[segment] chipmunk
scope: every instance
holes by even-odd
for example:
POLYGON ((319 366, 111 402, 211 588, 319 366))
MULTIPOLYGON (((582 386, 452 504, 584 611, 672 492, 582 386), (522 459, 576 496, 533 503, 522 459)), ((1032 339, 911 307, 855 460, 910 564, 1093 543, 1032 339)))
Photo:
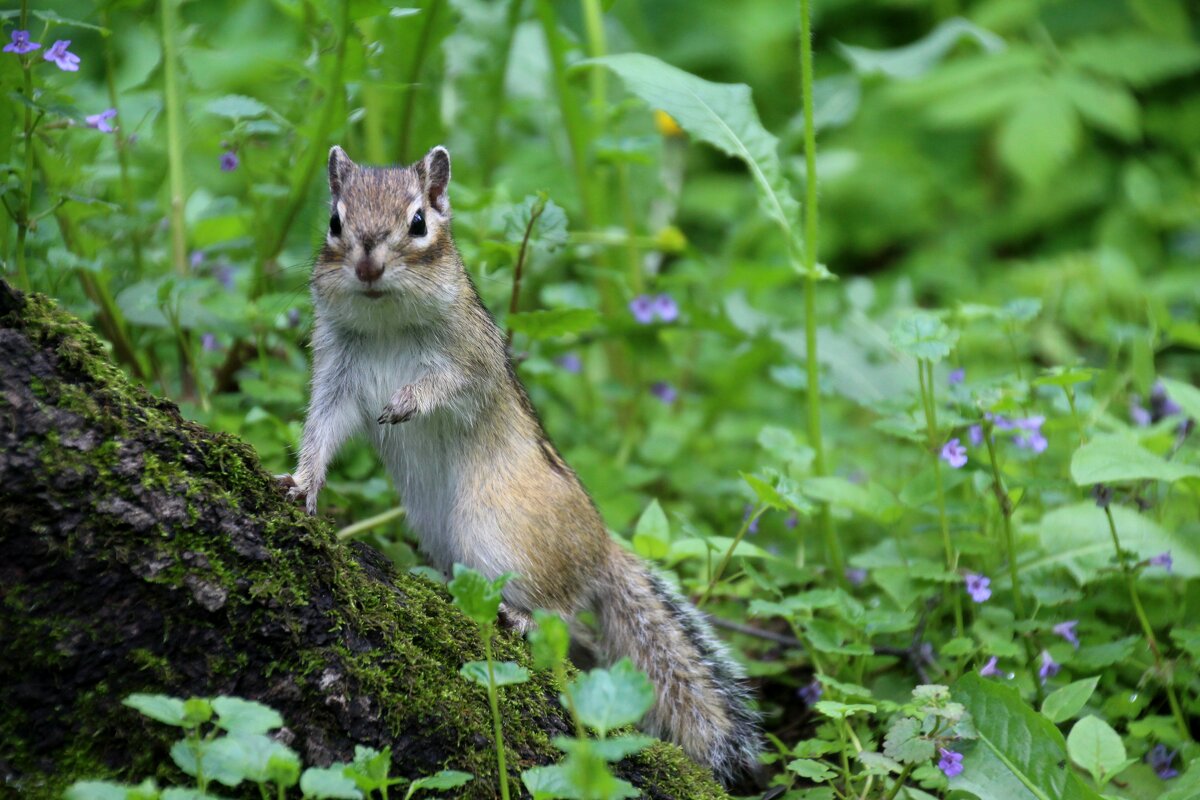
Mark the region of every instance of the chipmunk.
POLYGON ((606 664, 627 656, 654 682, 658 697, 644 724, 650 733, 675 742, 724 781, 755 767, 761 740, 742 671, 715 637, 703 616, 635 555, 615 543, 579 479, 550 442, 509 359, 504 338, 472 284, 451 235, 450 156, 444 147, 435 147, 419 162, 400 168, 360 167, 335 145, 327 162, 332 207, 328 233, 310 280, 315 314, 311 395, 296 472, 281 478, 312 515, 330 462, 347 437, 364 434, 374 446, 401 493, 410 525, 434 566, 446 571, 459 562, 492 577, 511 571, 519 576, 503 590, 507 618, 527 628, 533 608, 549 609, 571 620, 582 610, 594 611, 599 628, 595 654, 606 664))

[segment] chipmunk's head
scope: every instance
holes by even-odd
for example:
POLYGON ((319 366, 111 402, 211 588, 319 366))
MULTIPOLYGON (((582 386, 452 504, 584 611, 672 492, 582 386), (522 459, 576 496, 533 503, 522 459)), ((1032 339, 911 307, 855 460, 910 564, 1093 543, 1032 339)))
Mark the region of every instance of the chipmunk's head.
POLYGON ((460 266, 450 233, 451 212, 447 192, 451 174, 449 151, 439 145, 408 167, 380 168, 358 166, 336 145, 330 151, 328 171, 332 210, 326 240, 312 278, 316 293, 325 300, 348 306, 347 311, 375 305, 402 313, 447 303, 460 266))

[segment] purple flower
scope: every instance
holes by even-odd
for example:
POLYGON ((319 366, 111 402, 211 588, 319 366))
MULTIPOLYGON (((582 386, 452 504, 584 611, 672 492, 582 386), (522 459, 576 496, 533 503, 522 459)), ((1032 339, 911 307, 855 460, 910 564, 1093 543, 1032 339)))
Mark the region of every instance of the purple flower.
POLYGON ((1170 551, 1166 551, 1149 559, 1147 563, 1151 566, 1158 566, 1163 567, 1169 574, 1173 569, 1173 560, 1170 551))
POLYGON ((798 513, 794 511, 785 519, 785 527, 789 530, 795 529, 798 525, 798 513))
POLYGON ((1139 427, 1148 427, 1153 421, 1151 411, 1140 405, 1139 398, 1135 395, 1130 400, 1129 412, 1132 422, 1139 427))
POLYGON ((1044 415, 1025 418, 1008 421, 1002 426, 1001 422, 1002 418, 997 418, 996 425, 997 429, 1014 429, 1026 432, 1016 436, 1013 441, 1018 447, 1029 450, 1038 455, 1047 449, 1048 443, 1045 437, 1041 432, 1041 427, 1045 421, 1044 415))
POLYGON ((1052 631, 1071 644, 1075 649, 1079 649, 1080 645, 1080 641, 1076 632, 1076 628, 1078 624, 1078 620, 1069 620, 1052 626, 1052 631))
POLYGON ((952 438, 942 447, 940 455, 941 459, 945 461, 954 469, 958 469, 964 466, 968 460, 966 450, 960 443, 959 438, 952 438))
POLYGON ((220 348, 216 336, 210 332, 202 333, 201 340, 203 350, 209 352, 217 352, 220 348))
POLYGON ((562 369, 568 373, 577 374, 581 372, 583 368, 582 362, 579 356, 575 353, 566 353, 555 359, 555 363, 562 369))
POLYGON ((814 679, 810 682, 797 690, 797 695, 810 707, 820 700, 823 694, 823 688, 818 680, 814 679))
POLYGON ((955 777, 963 772, 964 768, 962 763, 963 759, 963 755, 955 751, 944 748, 939 748, 940 759, 937 765, 940 770, 949 778, 955 777))
POLYGON ((644 325, 652 323, 655 317, 655 302, 653 298, 648 295, 643 294, 636 297, 630 301, 629 306, 630 311, 638 323, 644 325))
POLYGON ((661 401, 665 404, 670 405, 674 403, 678 396, 677 390, 670 384, 664 381, 660 381, 654 383, 650 388, 650 392, 661 401))
POLYGON ((744 508, 743 523, 749 520, 749 525, 747 529, 749 533, 753 534, 758 532, 758 526, 760 517, 752 517, 754 506, 751 504, 746 504, 744 508))
POLYGON ((189 256, 189 263, 192 268, 197 268, 203 264, 205 259, 205 252, 202 250, 194 250, 189 256))
POLYGON ((87 116, 85 120, 87 125, 98 130, 103 133, 113 133, 115 129, 110 122, 117 114, 116 108, 110 108, 95 115, 87 116))
POLYGON ((1154 421, 1173 415, 1178 414, 1182 412, 1182 408, 1169 397, 1165 389, 1160 382, 1156 382, 1152 388, 1150 397, 1151 403, 1151 410, 1154 421))
POLYGON ((1014 438, 1014 442, 1019 448, 1031 450, 1034 454, 1039 454, 1045 451, 1048 446, 1048 441, 1040 431, 1035 431, 1028 434, 1019 435, 1014 438))
POLYGON ((40 48, 42 44, 30 41, 30 32, 26 30, 13 30, 11 33, 11 43, 2 48, 3 52, 10 52, 22 55, 33 51, 40 48))
POLYGON ((1145 756, 1145 760, 1154 770, 1160 779, 1167 780, 1177 777, 1179 773, 1171 765, 1177 753, 1175 750, 1168 750, 1166 746, 1160 743, 1150 750, 1145 756))
POLYGON ((983 444, 983 430, 981 425, 971 425, 968 430, 969 440, 973 447, 978 447, 983 444))
POLYGON ((967 572, 964 577, 967 592, 976 603, 982 603, 986 601, 991 597, 990 580, 988 577, 978 574, 967 572))
POLYGON ((236 153, 230 150, 221 154, 219 162, 221 171, 230 172, 236 170, 240 162, 236 153))
POLYGON ((657 295, 653 299, 653 305, 654 311, 657 316, 662 322, 667 323, 675 321, 678 317, 679 311, 676 302, 666 293, 657 295))
POLYGON ((301 314, 299 309, 293 308, 288 310, 286 317, 288 326, 292 328, 296 328, 300 325, 301 319, 301 314))
POLYGON ((845 577, 852 586, 861 586, 866 580, 868 573, 866 569, 849 567, 844 570, 845 577))
POLYGON ((44 54, 44 59, 55 63, 61 70, 73 72, 78 71, 80 60, 78 56, 67 51, 72 40, 57 40, 44 54))
POLYGON ((1043 650, 1041 654, 1041 666, 1039 667, 1038 674, 1042 683, 1045 684, 1048 679, 1053 677, 1059 673, 1061 665, 1053 660, 1048 651, 1043 650))
POLYGON ((997 668, 998 658, 993 655, 984 666, 979 669, 979 675, 983 677, 993 677, 1001 675, 1001 671, 997 668))
POLYGON ((958 368, 951 371, 948 376, 948 383, 951 385, 961 384, 964 380, 965 376, 965 369, 961 368, 958 368))
POLYGON ((227 290, 233 290, 235 287, 235 278, 236 270, 232 265, 223 261, 212 268, 212 273, 215 278, 222 287, 227 290))

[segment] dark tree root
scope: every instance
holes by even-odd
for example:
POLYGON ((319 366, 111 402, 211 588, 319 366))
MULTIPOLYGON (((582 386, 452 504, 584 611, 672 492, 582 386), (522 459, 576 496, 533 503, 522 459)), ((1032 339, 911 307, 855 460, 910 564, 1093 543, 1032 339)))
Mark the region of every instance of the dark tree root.
MULTIPOLYGON (((183 780, 166 753, 177 732, 120 705, 133 692, 166 692, 177 696, 231 694, 265 702, 283 713, 290 743, 311 766, 351 759, 355 743, 393 750, 393 774, 416 778, 449 767, 476 775, 460 797, 495 798, 498 785, 486 694, 457 675, 461 663, 483 657, 476 630, 449 602, 444 589, 419 577, 395 573, 389 562, 364 545, 338 543, 330 526, 298 509, 245 443, 183 420, 176 407, 127 382, 88 327, 41 296, 22 297, 0 280, 0 796, 59 797, 62 787, 79 778, 183 780)), ((521 770, 560 758, 550 738, 571 732, 550 676, 537 673, 531 682, 504 690, 501 705, 513 787, 521 770)), ((721 798, 727 795, 675 747, 659 744, 621 763, 617 771, 651 798, 721 798)), ((529 663, 520 638, 508 632, 497 637, 497 657, 529 663)))

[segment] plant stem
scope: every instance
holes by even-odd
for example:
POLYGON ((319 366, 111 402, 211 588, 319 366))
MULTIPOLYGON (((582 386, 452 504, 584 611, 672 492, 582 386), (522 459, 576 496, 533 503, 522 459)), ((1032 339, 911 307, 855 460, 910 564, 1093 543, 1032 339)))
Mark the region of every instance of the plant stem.
POLYGON ((589 229, 595 229, 591 193, 591 185, 587 162, 587 137, 586 124, 578 104, 571 92, 566 75, 566 49, 559 31, 553 8, 549 0, 536 0, 536 10, 545 35, 550 56, 553 80, 566 133, 577 184, 582 213, 589 229))
POLYGON ((183 140, 181 125, 181 96, 177 74, 178 64, 178 0, 160 0, 163 47, 164 86, 167 126, 168 173, 170 200, 170 221, 172 245, 172 260, 176 274, 187 275, 188 269, 184 208, 183 140))
POLYGON ((709 597, 713 589, 720 579, 738 545, 743 539, 751 526, 766 510, 766 506, 761 506, 743 519, 741 527, 710 578, 709 583, 700 599, 696 604, 696 609, 702 607, 709 597))
POLYGON ((490 187, 499 156, 507 150, 500 138, 500 120, 503 115, 506 92, 506 79, 515 30, 520 20, 524 0, 509 0, 509 4, 502 47, 497 54, 497 62, 491 71, 492 84, 489 93, 487 113, 487 141, 491 145, 484 149, 482 169, 483 185, 490 187))
MULTIPOLYGON (((820 408, 820 376, 818 352, 816 311, 818 232, 819 209, 818 205, 816 159, 816 138, 812 92, 813 88, 812 44, 810 0, 800 0, 801 85, 804 121, 804 141, 806 172, 805 181, 803 270, 805 274, 805 325, 807 393, 807 428, 809 443, 814 452, 813 471, 817 477, 828 475, 822 435, 820 408)), ((835 579, 841 584, 846 584, 844 564, 829 504, 821 503, 818 507, 818 525, 822 533, 827 558, 835 579)))
MULTIPOLYGON (((939 438, 936 417, 936 405, 933 384, 933 371, 932 362, 922 359, 918 361, 918 375, 927 428, 928 444, 927 448, 931 458, 934 472, 939 519, 947 568, 951 572, 956 571, 958 558, 952 543, 949 530, 944 486, 938 449, 939 438)), ((962 637, 964 633, 964 627, 961 597, 956 585, 950 583, 945 590, 951 594, 957 636, 962 637)))
POLYGON ((1116 556, 1121 568, 1135 613, 1153 656, 1157 672, 1165 687, 1170 707, 1180 733, 1185 740, 1191 741, 1192 737, 1174 689, 1171 678, 1167 673, 1157 641, 1147 616, 1136 586, 1136 576, 1121 546, 1110 505, 1106 503, 1103 507, 1106 516, 1116 556))
MULTIPOLYGON (((520 288, 529 240, 533 229, 545 209, 546 201, 545 197, 541 197, 531 208, 530 218, 525 228, 516 263, 515 262, 512 290, 508 312, 510 316, 517 313, 518 309, 520 288)), ((506 337, 506 343, 511 345, 513 334, 512 328, 508 327, 506 337)))
POLYGON ((441 0, 429 0, 424 21, 410 68, 405 93, 404 106, 402 111, 397 149, 397 161, 407 163, 412 156, 409 151, 416 105, 416 87, 427 54, 430 48, 438 10, 441 5, 441 0))
POLYGON ((338 540, 344 540, 366 532, 403 516, 407 512, 403 506, 398 506, 384 512, 362 520, 347 526, 339 530, 336 535, 338 540))
MULTIPOLYGON (((129 173, 128 140, 119 126, 114 139, 120 174, 120 182, 126 215, 133 223, 131 227, 131 245, 135 274, 140 280, 144 275, 141 235, 141 227, 137 223, 138 218, 136 198, 129 173)), ((104 45, 105 69, 106 85, 111 108, 118 109, 117 120, 122 119, 119 109, 118 93, 115 85, 116 65, 113 50, 113 36, 103 37, 104 45)), ((101 13, 101 24, 106 28, 111 29, 111 16, 107 8, 102 8, 101 13)))
POLYGON ((1068 385, 1062 387, 1066 396, 1071 412, 1073 420, 1077 428, 1080 439, 1080 445, 1086 444, 1086 437, 1082 421, 1079 417, 1076 405, 1073 387, 1068 385))
POLYGON ((908 764, 897 777, 889 793, 885 796, 884 800, 894 800, 903 786, 905 781, 914 768, 914 764, 908 764))
MULTIPOLYGON (((16 257, 18 272, 18 282, 22 290, 29 291, 31 287, 26 260, 26 243, 32 206, 33 158, 33 133, 36 123, 33 117, 33 107, 32 65, 27 55, 21 55, 20 59, 23 78, 24 95, 26 102, 24 106, 24 166, 22 178, 22 189, 17 218, 17 234, 16 257)), ((20 25, 21 29, 28 30, 28 0, 22 0, 21 4, 20 25)))
POLYGON ((503 800, 508 800, 509 796, 508 778, 502 729, 498 706, 497 689, 495 682, 491 641, 492 635, 491 625, 487 625, 483 629, 485 656, 488 667, 488 694, 493 723, 494 735, 500 783, 501 796, 503 800))
POLYGON ((998 465, 992 433, 992 426, 990 422, 984 422, 984 439, 988 453, 993 479, 993 488, 1000 510, 1013 594, 1014 612, 1017 619, 1026 620, 1023 597, 1021 590, 1017 557, 1011 526, 1012 505, 1002 479, 998 465))

